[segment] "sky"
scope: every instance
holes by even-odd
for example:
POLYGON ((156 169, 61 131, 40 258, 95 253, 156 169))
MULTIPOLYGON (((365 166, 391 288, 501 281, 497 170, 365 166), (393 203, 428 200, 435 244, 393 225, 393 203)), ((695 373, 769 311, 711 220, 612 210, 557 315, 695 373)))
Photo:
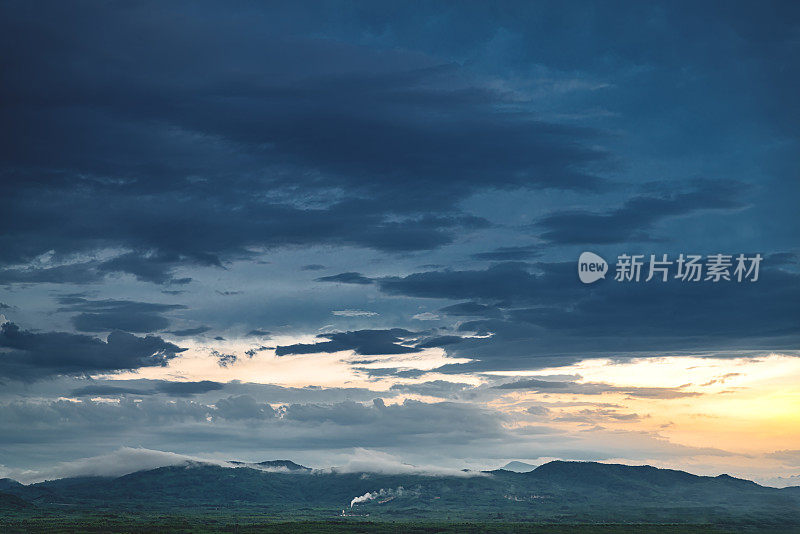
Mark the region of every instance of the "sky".
POLYGON ((773 485, 800 485, 800 201, 799 6, 792 2, 285 2, 9 2, 0 6, 0 139, 0 475, 27 481, 79 474, 114 474, 196 458, 217 461, 287 458, 314 467, 445 473, 494 468, 514 459, 536 465, 555 458, 657 465, 703 474, 729 473, 773 485), (730 280, 683 280, 677 274, 679 256, 699 255, 705 268, 716 254, 731 256, 730 280), (608 262, 605 278, 582 284, 578 257, 588 250, 608 262), (641 280, 616 280, 621 257, 641 255, 641 280), (738 255, 762 261, 739 282, 733 269, 738 255), (667 254, 669 272, 646 279, 653 260, 667 254))

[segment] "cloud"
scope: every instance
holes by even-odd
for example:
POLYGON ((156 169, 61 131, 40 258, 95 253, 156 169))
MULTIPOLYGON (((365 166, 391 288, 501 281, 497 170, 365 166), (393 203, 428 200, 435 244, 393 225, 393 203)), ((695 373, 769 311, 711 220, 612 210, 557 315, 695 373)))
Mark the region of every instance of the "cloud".
POLYGON ((525 411, 529 414, 536 416, 548 416, 550 413, 550 409, 541 405, 529 406, 525 411))
POLYGON ((463 231, 486 226, 486 221, 463 212, 458 203, 481 190, 550 188, 591 191, 603 185, 595 169, 608 164, 610 157, 599 146, 603 133, 588 127, 544 121, 536 111, 520 105, 515 94, 476 75, 455 61, 399 47, 375 49, 310 29, 293 34, 269 8, 254 9, 253 16, 236 17, 208 5, 197 15, 161 27, 151 25, 153 9, 166 21, 181 8, 164 5, 139 6, 123 14, 106 7, 69 9, 53 6, 52 17, 35 17, 14 5, 4 7, 2 34, 17 44, 6 66, 10 82, 3 86, 2 100, 14 103, 2 116, 12 131, 25 132, 4 145, 0 158, 13 180, 4 180, 0 208, 14 223, 13 232, 0 239, 0 264, 23 264, 50 250, 61 256, 105 247, 127 251, 86 271, 89 278, 119 271, 156 284, 186 283, 190 277, 175 278, 182 266, 217 265, 226 258, 247 256, 253 249, 299 245, 353 245, 385 251, 429 250, 452 242, 463 231), (42 40, 56 30, 55 20, 70 21, 56 54, 42 40), (133 58, 125 70, 110 69, 108 57, 133 58), (182 37, 199 34, 211 36, 203 42, 182 37), (130 47, 142 35, 148 36, 145 46, 130 47), (113 37, 102 33, 100 27, 116 27, 113 37), (98 83, 104 87, 103 98, 95 98, 98 83), (48 92, 30 91, 31 87, 48 87, 48 92))
POLYGON ((365 355, 404 354, 418 352, 422 349, 401 344, 406 340, 414 337, 415 333, 402 329, 397 328, 385 330, 363 330, 344 332, 320 334, 316 337, 330 340, 321 342, 308 344, 297 344, 277 347, 275 352, 277 356, 296 354, 331 353, 340 351, 351 350, 358 354, 365 355))
POLYGON ((768 454, 769 458, 773 458, 781 461, 787 465, 794 467, 800 467, 800 450, 790 450, 779 450, 768 454))
POLYGON ((376 368, 354 367, 354 370, 365 373, 371 377, 383 377, 390 376, 400 378, 408 378, 413 379, 418 378, 428 373, 428 371, 417 369, 385 368, 376 368))
POLYGON ((362 448, 356 448, 346 463, 331 470, 338 473, 375 473, 388 475, 409 474, 432 476, 455 476, 464 477, 487 476, 479 471, 464 471, 460 469, 448 468, 432 465, 414 465, 404 462, 398 457, 379 451, 362 448))
POLYGON ((614 386, 609 384, 551 381, 535 379, 523 379, 494 386, 495 389, 512 390, 523 390, 541 393, 558 393, 592 395, 598 395, 611 392, 622 393, 632 397, 668 399, 698 396, 702 394, 695 392, 686 391, 681 387, 660 387, 614 386))
POLYGON ((189 381, 185 382, 169 381, 163 381, 156 385, 155 391, 175 396, 188 396, 220 390, 224 388, 224 384, 217 382, 206 380, 200 381, 189 381))
POLYGON ((104 277, 95 270, 95 264, 91 262, 85 262, 48 267, 32 267, 0 269, 0 284, 5 285, 25 283, 53 283, 57 284, 66 283, 86 284, 100 281, 104 277))
POLYGON ((484 252, 472 254, 471 257, 477 260, 500 261, 520 261, 527 260, 540 255, 542 251, 537 245, 528 245, 526 246, 516 246, 500 247, 488 252, 484 252))
POLYGON ((469 384, 452 382, 440 380, 421 382, 413 384, 395 384, 390 387, 391 391, 436 397, 445 398, 458 398, 464 391, 474 388, 469 384))
POLYGON ((439 316, 433 313, 429 312, 422 312, 412 316, 412 319, 416 320, 425 321, 430 321, 439 320, 440 318, 439 316))
POLYGON ((223 399, 219 399, 215 404, 216 414, 225 419, 233 421, 242 420, 275 419, 277 413, 268 403, 260 403, 250 395, 240 395, 238 396, 233 396, 223 399))
POLYGON ((321 282, 330 282, 365 285, 372 284, 373 280, 364 276, 357 272, 345 272, 339 274, 317 278, 316 281, 321 282))
POLYGON ((91 336, 56 332, 38 333, 22 330, 14 323, 8 322, 0 326, 0 348, 7 349, 0 356, 0 376, 29 381, 56 375, 83 375, 93 373, 132 369, 151 366, 163 366, 179 353, 185 350, 156 336, 138 337, 132 334, 117 331, 110 333, 106 341, 91 336))
POLYGON ((72 390, 69 395, 72 397, 99 396, 117 396, 130 394, 135 395, 150 395, 157 392, 154 390, 149 390, 100 384, 101 385, 91 385, 72 390))
POLYGON ((447 335, 443 336, 438 336, 425 339, 416 345, 416 348, 424 348, 443 347, 460 343, 464 338, 454 335, 447 335))
POLYGON ((198 335, 206 332, 212 329, 208 326, 200 326, 196 327, 170 331, 171 334, 181 337, 198 335))
POLYGON ((17 464, 57 445, 63 456, 99 454, 111 447, 136 445, 144 447, 193 454, 210 450, 248 451, 248 456, 263 457, 266 450, 299 451, 324 451, 357 447, 426 450, 443 445, 464 446, 498 439, 509 434, 502 424, 503 416, 485 407, 457 402, 423 403, 406 399, 402 404, 388 405, 378 398, 367 404, 351 401, 285 404, 275 407, 246 393, 213 400, 204 397, 200 400, 166 398, 156 395, 133 397, 122 396, 113 402, 92 400, 84 397, 81 401, 28 399, 0 403, 0 418, 3 422, 4 448, 17 464), (38 423, 33 428, 30 423, 33 419, 38 423))
POLYGON ((122 447, 111 453, 59 463, 49 468, 36 470, 0 468, 2 475, 27 484, 49 480, 78 477, 117 477, 131 473, 163 467, 188 464, 192 462, 199 462, 225 466, 230 466, 227 462, 198 458, 191 456, 142 448, 122 447))
POLYGON ((69 296, 58 298, 62 306, 57 311, 66 312, 78 311, 82 312, 72 318, 72 323, 79 332, 103 332, 115 330, 120 330, 132 332, 151 332, 166 329, 170 322, 160 314, 164 312, 187 308, 182 305, 149 303, 136 301, 107 299, 103 300, 90 300, 80 297, 69 296))
POLYGON ((102 396, 143 395, 151 395, 162 393, 178 397, 186 397, 220 390, 224 388, 224 384, 212 381, 204 380, 205 381, 188 382, 166 381, 155 381, 151 389, 116 386, 107 384, 100 384, 87 386, 72 390, 70 397, 102 396))
POLYGON ((259 329, 255 329, 248 332, 246 336, 265 337, 269 337, 271 334, 271 332, 265 330, 259 329))
POLYGON ((448 315, 455 316, 499 316, 500 314, 499 310, 491 306, 474 302, 465 302, 444 307, 440 311, 448 315))
POLYGON ((125 273, 133 275, 137 280, 163 285, 185 285, 192 281, 189 277, 175 278, 172 273, 180 265, 219 265, 219 261, 211 261, 202 257, 190 257, 174 254, 167 254, 148 252, 129 252, 104 261, 89 261, 70 263, 54 266, 30 266, 4 269, 0 269, 0 284, 7 285, 25 283, 63 283, 84 284, 102 282, 107 275, 115 273, 125 273))
POLYGON ((704 282, 691 284, 672 279, 662 283, 622 283, 609 279, 591 287, 584 286, 577 280, 575 262, 538 263, 502 262, 484 269, 428 271, 378 279, 379 289, 386 295, 463 301, 439 309, 448 316, 469 318, 457 324, 458 333, 480 335, 446 348, 449 355, 469 357, 473 362, 441 369, 455 372, 526 368, 565 364, 578 353, 583 357, 660 350, 780 350, 792 348, 798 339, 795 326, 800 320, 800 311, 786 303, 800 298, 800 274, 763 264, 758 282, 717 284, 704 282))
POLYGON ((595 424, 607 422, 626 422, 639 421, 642 417, 636 413, 624 413, 616 410, 600 408, 590 409, 586 408, 575 413, 563 414, 552 419, 555 421, 562 422, 577 422, 591 424, 595 424))
POLYGON ((768 265, 779 267, 780 266, 787 266, 794 265, 798 263, 798 254, 791 252, 779 252, 771 254, 765 258, 764 262, 768 265))
POLYGON ((704 210, 736 209, 744 206, 740 198, 747 187, 744 183, 699 181, 694 183, 694 187, 687 192, 668 193, 658 196, 640 196, 629 198, 621 207, 605 213, 599 213, 584 211, 560 212, 549 215, 540 219, 536 224, 544 230, 540 237, 552 243, 567 244, 590 244, 625 243, 639 241, 651 241, 656 239, 647 232, 652 230, 654 225, 665 218, 691 214, 704 210))
POLYGON ((453 315, 481 315, 493 311, 486 303, 502 303, 506 304, 531 302, 540 303, 561 302, 573 296, 585 295, 585 290, 577 283, 572 263, 566 264, 538 263, 534 265, 522 262, 501 262, 481 270, 448 270, 413 273, 403 277, 385 277, 378 280, 379 289, 386 294, 438 299, 469 300, 474 301, 443 308, 443 312, 453 315))
POLYGON ((237 362, 238 358, 235 354, 229 354, 221 353, 216 350, 211 350, 211 356, 217 359, 217 362, 220 367, 227 367, 232 365, 237 362))
POLYGON ((174 380, 128 379, 124 380, 76 377, 54 377, 50 380, 33 383, 7 383, 0 396, 0 400, 19 399, 41 399, 46 398, 100 396, 112 397, 128 395, 160 395, 181 396, 181 389, 191 389, 194 397, 213 404, 219 397, 217 392, 223 391, 230 396, 250 396, 259 402, 273 405, 297 403, 332 403, 350 400, 361 402, 370 402, 378 395, 391 396, 386 392, 374 391, 366 388, 338 387, 286 387, 270 384, 242 382, 235 380, 224 383, 210 381, 190 382, 179 382, 174 380), (170 384, 187 383, 191 385, 175 388, 170 384))
POLYGON ((344 310, 335 310, 331 312, 333 315, 345 317, 373 317, 379 315, 378 313, 369 311, 359 310, 348 309, 344 310))
POLYGON ((159 252, 147 251, 145 252, 131 252, 120 255, 99 264, 96 268, 101 272, 109 273, 120 272, 133 275, 137 280, 159 284, 173 284, 182 285, 190 282, 191 278, 187 277, 179 278, 174 278, 174 271, 180 264, 197 265, 214 265, 219 266, 219 262, 212 259, 198 256, 190 257, 174 254, 159 252))

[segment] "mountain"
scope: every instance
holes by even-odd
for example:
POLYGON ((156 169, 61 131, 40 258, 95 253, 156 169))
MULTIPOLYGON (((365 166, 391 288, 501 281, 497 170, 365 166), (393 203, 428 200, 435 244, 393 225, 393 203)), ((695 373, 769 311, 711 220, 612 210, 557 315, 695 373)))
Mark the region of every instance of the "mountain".
POLYGON ((537 466, 522 462, 518 461, 513 461, 508 463, 500 469, 508 471, 518 472, 520 473, 529 472, 535 469, 537 466))
POLYGON ((229 461, 228 463, 238 466, 256 468, 279 469, 284 469, 290 471, 301 471, 310 472, 312 469, 289 460, 273 460, 269 461, 264 461, 255 463, 251 463, 236 461, 229 461))
POLYGON ((0 492, 0 513, 7 513, 32 508, 33 505, 16 495, 5 492, 0 492))
POLYGON ((795 488, 780 489, 764 487, 753 482, 724 475, 716 477, 699 476, 676 470, 587 462, 550 462, 523 474, 505 469, 454 476, 396 475, 315 471, 285 459, 231 468, 195 462, 128 474, 120 477, 65 479, 12 487, 6 490, 23 500, 34 502, 38 509, 104 511, 118 513, 178 513, 204 514, 211 510, 226 510, 230 513, 267 514, 272 518, 329 518, 346 508, 348 514, 367 514, 376 519, 443 519, 455 516, 463 520, 505 519, 517 521, 576 522, 639 522, 706 523, 721 522, 800 526, 800 492, 795 488), (278 472, 262 468, 284 468, 278 472))
POLYGON ((291 471, 311 471, 311 469, 307 467, 301 465, 289 460, 273 460, 271 461, 263 461, 258 463, 257 465, 265 467, 276 468, 284 468, 291 471))
POLYGON ((8 478, 0 478, 0 491, 6 491, 10 489, 16 489, 23 485, 15 480, 8 478))

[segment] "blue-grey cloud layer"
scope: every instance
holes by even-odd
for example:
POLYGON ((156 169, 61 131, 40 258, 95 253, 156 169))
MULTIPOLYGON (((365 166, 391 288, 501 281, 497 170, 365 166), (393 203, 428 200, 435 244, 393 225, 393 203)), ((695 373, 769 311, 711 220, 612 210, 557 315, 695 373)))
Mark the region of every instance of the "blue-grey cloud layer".
MULTIPOLYGON (((174 339, 198 335, 219 342, 239 337, 322 333, 314 343, 281 345, 278 355, 317 354, 347 350, 364 355, 414 353, 433 348, 480 360, 460 369, 525 368, 599 354, 672 350, 796 348, 800 319, 797 263, 798 111, 792 100, 798 84, 798 7, 792 3, 652 4, 541 3, 396 5, 335 3, 306 6, 135 3, 125 6, 10 2, 1 7, 0 162, 0 289, 5 313, 16 321, 3 338, 11 350, 0 354, 5 375, 29 379, 160 364, 179 353, 174 339), (763 277, 756 284, 578 284, 573 261, 584 248, 612 257, 620 253, 764 253, 763 277), (137 349, 122 356, 114 348, 123 340, 137 349), (264 298, 263 287, 281 288, 281 298, 264 298), (371 310, 358 316, 331 313, 337 310, 371 310), (75 343, 103 357, 80 356, 75 343), (64 342, 47 355, 37 347, 64 342), (164 357, 141 355, 145 345, 164 357), (70 297, 53 287, 83 291, 70 297), (270 264, 269 277, 254 269, 270 264)), ((244 355, 211 346, 221 366, 235 366, 244 355)))

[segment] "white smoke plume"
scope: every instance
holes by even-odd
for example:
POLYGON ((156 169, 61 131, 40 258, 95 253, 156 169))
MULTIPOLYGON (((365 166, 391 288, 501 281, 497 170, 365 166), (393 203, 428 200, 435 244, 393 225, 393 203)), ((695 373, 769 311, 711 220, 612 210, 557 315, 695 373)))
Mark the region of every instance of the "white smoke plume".
POLYGON ((401 486, 396 489, 381 489, 375 492, 368 492, 363 495, 353 498, 350 503, 350 509, 356 504, 360 504, 377 499, 392 499, 396 497, 401 497, 408 492, 401 486))

